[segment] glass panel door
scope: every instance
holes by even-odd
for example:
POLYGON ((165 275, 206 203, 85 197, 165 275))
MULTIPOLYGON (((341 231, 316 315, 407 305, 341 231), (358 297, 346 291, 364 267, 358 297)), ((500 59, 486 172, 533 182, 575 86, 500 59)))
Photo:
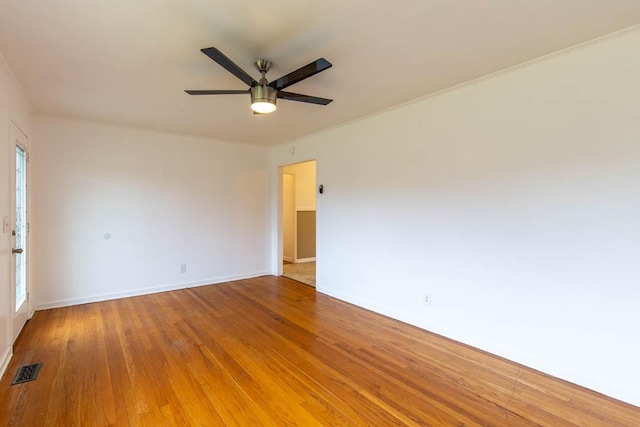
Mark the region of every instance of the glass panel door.
POLYGON ((16 146, 16 177, 15 182, 16 186, 15 203, 16 208, 15 217, 15 241, 14 245, 15 265, 15 309, 17 312, 25 302, 27 297, 26 278, 26 248, 27 244, 26 197, 26 153, 20 146, 16 146))
POLYGON ((12 234, 11 299, 11 305, 14 309, 11 328, 11 335, 14 342, 27 322, 30 312, 28 266, 29 259, 28 250, 29 235, 28 218, 28 137, 13 123, 10 130, 10 137, 14 144, 11 148, 11 169, 15 174, 11 173, 11 214, 12 234))

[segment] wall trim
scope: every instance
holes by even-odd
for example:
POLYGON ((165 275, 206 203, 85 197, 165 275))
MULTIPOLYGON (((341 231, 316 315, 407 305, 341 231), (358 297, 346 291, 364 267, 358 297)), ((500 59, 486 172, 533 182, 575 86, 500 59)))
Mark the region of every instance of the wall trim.
POLYGON ((128 291, 105 294, 101 294, 85 297, 52 301, 36 304, 36 311, 70 306, 117 299, 151 294, 170 291, 223 283, 231 281, 247 279, 268 275, 272 275, 270 271, 263 271, 259 272, 205 279, 189 282, 185 282, 138 289, 128 291))
POLYGON ((292 257, 284 256, 283 257, 283 261, 287 261, 292 263, 294 262, 292 257))
POLYGON ((316 261, 316 257, 308 257, 310 258, 305 258, 297 259, 295 263, 303 263, 314 262, 316 261))
POLYGON ((425 330, 489 353, 557 378, 627 403, 640 407, 640 394, 636 392, 617 385, 582 372, 574 371, 569 367, 556 365, 552 362, 536 358, 530 355, 520 353, 497 343, 481 340, 439 323, 416 318, 369 302, 363 299, 342 293, 329 288, 317 287, 317 291, 343 301, 425 330))
POLYGON ((12 358, 13 354, 13 348, 14 347, 10 346, 6 349, 5 353, 0 360, 0 380, 4 375, 6 370, 12 358))

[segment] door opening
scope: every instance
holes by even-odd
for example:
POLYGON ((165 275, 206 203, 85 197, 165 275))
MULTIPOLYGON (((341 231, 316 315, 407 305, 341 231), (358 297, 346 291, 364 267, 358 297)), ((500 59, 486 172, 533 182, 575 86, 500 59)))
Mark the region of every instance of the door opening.
POLYGON ((281 167, 282 181, 282 222, 281 226, 282 234, 282 242, 283 276, 290 278, 315 287, 316 279, 316 160, 289 165, 281 167))

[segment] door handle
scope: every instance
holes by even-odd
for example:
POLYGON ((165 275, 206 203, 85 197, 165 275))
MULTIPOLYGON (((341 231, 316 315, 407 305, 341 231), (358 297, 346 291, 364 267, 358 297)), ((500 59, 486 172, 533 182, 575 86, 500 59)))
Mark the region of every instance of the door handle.
POLYGON ((23 253, 23 249, 21 248, 17 248, 19 249, 12 249, 12 253, 15 254, 21 254, 23 253))

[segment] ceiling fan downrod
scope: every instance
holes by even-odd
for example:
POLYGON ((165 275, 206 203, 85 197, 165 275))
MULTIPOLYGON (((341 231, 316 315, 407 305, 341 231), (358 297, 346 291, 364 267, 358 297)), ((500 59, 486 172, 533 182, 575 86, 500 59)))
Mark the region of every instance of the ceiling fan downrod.
POLYGON ((277 98, 277 90, 269 85, 265 75, 270 69, 272 65, 270 61, 263 59, 259 59, 254 62, 256 69, 260 72, 262 76, 259 82, 259 85, 251 87, 251 107, 254 112, 261 114, 269 113, 275 111, 277 98))
POLYGON ((254 60, 254 65, 257 70, 261 73, 262 77, 259 82, 263 86, 268 84, 268 82, 265 76, 266 74, 271 68, 273 64, 269 61, 265 59, 259 59, 255 61, 254 60))

